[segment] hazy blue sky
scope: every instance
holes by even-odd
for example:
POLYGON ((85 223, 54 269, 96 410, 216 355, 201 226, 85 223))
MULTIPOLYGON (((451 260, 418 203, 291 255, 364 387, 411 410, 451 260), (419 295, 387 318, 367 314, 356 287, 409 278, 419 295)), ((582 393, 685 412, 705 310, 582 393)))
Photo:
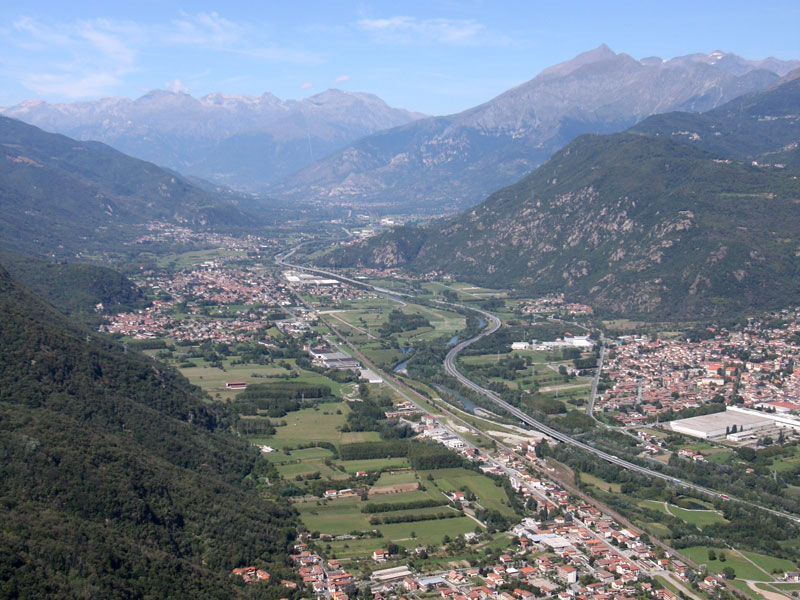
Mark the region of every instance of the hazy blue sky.
POLYGON ((654 55, 666 58, 694 52, 731 51, 749 58, 800 58, 800 1, 659 2, 565 1, 486 1, 460 2, 441 0, 389 2, 327 1, 175 2, 171 0, 139 0, 128 3, 82 1, 0 2, 0 106, 35 98, 59 101, 115 96, 137 97, 154 88, 182 89, 195 96, 213 92, 257 95, 268 91, 283 99, 305 97, 332 87, 377 94, 392 105, 433 114, 447 114, 473 106, 535 76, 541 69, 604 43, 637 58, 654 55))

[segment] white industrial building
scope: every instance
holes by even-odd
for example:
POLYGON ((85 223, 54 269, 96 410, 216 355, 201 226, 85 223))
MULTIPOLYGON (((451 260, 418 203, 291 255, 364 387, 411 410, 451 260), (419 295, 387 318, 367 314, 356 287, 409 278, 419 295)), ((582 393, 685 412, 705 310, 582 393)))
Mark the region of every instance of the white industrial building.
POLYGON ((735 407, 729 407, 727 411, 761 418, 770 420, 775 427, 787 427, 800 432, 800 418, 785 413, 777 412, 763 412, 745 408, 735 407))
POLYGON ((746 431, 752 431, 774 427, 774 421, 765 414, 754 411, 743 412, 736 410, 727 410, 723 412, 677 420, 671 422, 671 429, 679 433, 703 439, 723 437, 730 433, 735 425, 737 432, 746 431))
POLYGON ((556 341, 543 342, 538 344, 537 348, 543 350, 548 350, 572 348, 577 348, 583 351, 590 351, 594 345, 594 343, 587 334, 583 336, 565 336, 564 339, 560 339, 556 341))

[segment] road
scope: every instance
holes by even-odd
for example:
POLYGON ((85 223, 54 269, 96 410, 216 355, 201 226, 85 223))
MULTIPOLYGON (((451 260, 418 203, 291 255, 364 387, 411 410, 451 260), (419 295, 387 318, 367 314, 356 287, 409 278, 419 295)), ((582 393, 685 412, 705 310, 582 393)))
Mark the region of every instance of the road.
POLYGON ((605 353, 605 345, 600 345, 600 355, 598 360, 596 372, 592 382, 592 385, 587 412, 589 416, 594 418, 593 413, 594 404, 596 399, 598 385, 601 376, 605 353))
POLYGON ((448 352, 444 362, 445 370, 463 385, 484 396, 527 425, 555 440, 581 449, 620 467, 638 473, 670 482, 674 485, 702 493, 711 497, 740 503, 800 523, 800 517, 795 515, 722 494, 712 489, 678 479, 628 461, 584 443, 538 421, 507 402, 495 393, 478 385, 459 372, 455 364, 456 356, 467 347, 498 330, 501 324, 500 320, 486 311, 471 309, 478 311, 491 325, 479 335, 459 343, 448 352))
MULTIPOLYGON (((676 486, 695 491, 716 499, 740 503, 795 522, 800 524, 800 516, 773 509, 751 502, 720 493, 712 489, 679 479, 631 462, 591 446, 534 419, 529 415, 504 400, 494 392, 478 385, 459 372, 455 364, 455 360, 459 353, 472 344, 496 332, 502 324, 499 318, 485 310, 449 302, 433 301, 439 305, 452 307, 477 313, 485 319, 488 325, 481 333, 454 346, 447 354, 444 361, 444 369, 466 387, 482 395, 528 426, 559 442, 576 447, 627 470, 669 482, 676 486)), ((292 264, 286 261, 294 254, 298 246, 283 255, 275 256, 276 264, 322 275, 361 287, 365 287, 394 299, 398 296, 413 298, 410 294, 397 292, 346 277, 339 274, 321 269, 292 264)), ((600 369, 599 367, 595 379, 599 379, 600 369)))

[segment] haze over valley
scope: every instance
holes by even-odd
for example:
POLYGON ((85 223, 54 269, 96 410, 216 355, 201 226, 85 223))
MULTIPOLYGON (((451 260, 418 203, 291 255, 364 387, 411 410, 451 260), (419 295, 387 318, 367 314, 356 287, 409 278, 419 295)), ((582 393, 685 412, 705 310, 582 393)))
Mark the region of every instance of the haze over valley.
POLYGON ((795 4, 660 5, 413 2, 397 7, 348 2, 294 6, 230 4, 189 10, 168 0, 156 6, 39 3, 0 7, 0 478, 0 598, 207 598, 257 600, 793 600, 800 583, 800 53, 795 4))

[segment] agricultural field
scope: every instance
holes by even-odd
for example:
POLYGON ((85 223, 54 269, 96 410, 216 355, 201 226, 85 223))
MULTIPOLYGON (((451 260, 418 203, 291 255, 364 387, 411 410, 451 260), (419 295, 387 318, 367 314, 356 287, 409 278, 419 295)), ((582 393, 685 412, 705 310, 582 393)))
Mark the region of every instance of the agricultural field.
POLYGON ((373 487, 383 487, 407 484, 419 482, 419 476, 415 471, 408 469, 404 470, 392 471, 384 471, 375 483, 373 487))
MULTIPOLYGON (((319 409, 308 408, 289 413, 280 420, 287 424, 276 428, 276 434, 268 438, 266 443, 275 448, 279 449, 288 447, 292 448, 312 442, 329 442, 339 446, 343 441, 343 437, 354 434, 343 434, 340 429, 351 409, 344 403, 320 405, 319 409), (339 409, 342 413, 337 415, 335 409, 339 409)), ((348 443, 353 440, 347 439, 343 443, 348 443)))
MULTIPOLYGON (((392 541, 409 548, 421 545, 440 544, 444 536, 454 537, 460 534, 474 531, 481 526, 469 516, 457 516, 452 518, 371 525, 370 518, 434 515, 455 510, 445 505, 392 511, 385 513, 364 513, 360 510, 367 505, 404 503, 425 500, 446 501, 444 493, 468 489, 478 496, 477 503, 485 508, 494 509, 508 516, 513 516, 504 488, 496 486, 492 479, 467 469, 457 468, 416 472, 407 468, 393 471, 384 471, 371 489, 389 490, 393 487, 421 484, 424 489, 393 493, 370 494, 366 502, 359 496, 331 500, 315 499, 295 503, 302 521, 309 530, 334 535, 365 531, 379 530, 383 537, 363 539, 331 541, 326 544, 327 552, 340 558, 364 556, 392 541)), ((349 472, 355 463, 366 463, 370 461, 336 461, 335 465, 352 463, 346 467, 349 472)), ((325 460, 312 455, 307 461, 325 460)), ((284 462, 280 468, 285 468, 293 464, 284 462)), ((376 459, 385 462, 394 459, 376 459)))
POLYGON ((428 488, 434 487, 443 492, 452 493, 467 488, 478 497, 477 503, 487 509, 494 509, 506 516, 513 517, 514 513, 508 503, 508 497, 503 487, 496 485, 494 480, 464 468, 454 468, 450 469, 441 469, 433 471, 423 471, 419 473, 421 480, 428 488), (429 476, 433 477, 433 481, 430 481, 429 476))
POLYGON ((157 262, 158 268, 179 269, 188 269, 207 261, 222 258, 228 258, 239 255, 243 255, 245 252, 218 248, 213 249, 191 251, 182 253, 166 254, 158 258, 157 262))
POLYGON ((673 504, 666 504, 663 502, 651 500, 645 500, 638 503, 642 506, 667 514, 674 516, 688 523, 695 525, 701 529, 708 525, 727 522, 722 515, 713 510, 692 510, 680 507, 673 504))
POLYGON ((233 381, 241 381, 248 384, 265 383, 272 381, 286 382, 286 375, 294 375, 289 381, 326 385, 331 388, 332 395, 341 396, 341 384, 312 371, 308 371, 298 368, 294 359, 281 359, 280 363, 286 364, 287 368, 277 363, 266 365, 251 364, 243 365, 234 365, 230 363, 240 357, 233 356, 225 359, 222 363, 223 369, 211 366, 201 358, 192 358, 187 360, 197 366, 191 367, 179 367, 178 370, 192 383, 200 387, 210 395, 219 400, 226 401, 234 399, 238 391, 225 389, 226 383, 233 381))
POLYGON ((797 571, 797 566, 793 561, 769 556, 749 551, 739 551, 742 554, 754 562, 760 567, 770 573, 782 574, 786 571, 797 571))
POLYGON ((467 371, 488 375, 490 380, 502 383, 511 390, 537 391, 541 394, 563 400, 588 397, 592 378, 586 376, 566 377, 558 372, 560 366, 572 367, 572 360, 563 360, 560 354, 531 350, 524 350, 501 353, 459 356, 459 362, 467 371), (511 372, 503 368, 511 359, 524 359, 525 367, 511 372), (501 376, 496 375, 497 368, 501 368, 501 376))
POLYGON ((615 493, 621 493, 621 484, 608 482, 592 474, 581 472, 579 476, 582 482, 593 486, 597 488, 615 493))
POLYGON ((699 564, 705 564, 710 572, 717 574, 721 573, 725 567, 730 567, 734 569, 737 579, 760 581, 771 581, 771 576, 747 560, 736 551, 729 549, 713 549, 718 557, 711 562, 708 558, 709 546, 696 546, 682 549, 681 553, 686 555, 689 558, 699 564), (724 552, 726 559, 725 561, 719 560, 720 554, 724 552))
POLYGON ((365 471, 367 472, 385 469, 401 469, 409 467, 409 462, 407 458, 402 457, 396 458, 387 458, 343 461, 339 461, 347 473, 355 473, 359 471, 365 471))

